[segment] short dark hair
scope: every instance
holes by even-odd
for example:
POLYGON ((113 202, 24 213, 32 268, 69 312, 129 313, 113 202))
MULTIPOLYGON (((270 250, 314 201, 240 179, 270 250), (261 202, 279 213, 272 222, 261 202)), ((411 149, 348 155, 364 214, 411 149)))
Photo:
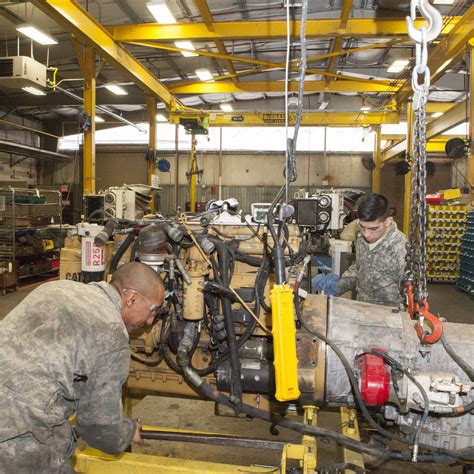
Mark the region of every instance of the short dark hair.
POLYGON ((376 193, 372 193, 362 196, 357 203, 357 216, 360 221, 365 221, 367 222, 387 219, 390 215, 390 211, 388 199, 383 195, 376 193))

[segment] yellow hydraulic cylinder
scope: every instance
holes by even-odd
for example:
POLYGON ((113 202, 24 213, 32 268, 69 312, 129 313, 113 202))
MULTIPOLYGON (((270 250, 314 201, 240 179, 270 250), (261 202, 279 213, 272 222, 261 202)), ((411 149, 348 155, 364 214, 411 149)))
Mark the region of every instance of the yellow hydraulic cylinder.
POLYGON ((277 400, 282 401, 296 400, 300 395, 298 384, 298 372, 297 367, 298 363, 296 351, 296 332, 293 305, 293 290, 288 284, 282 285, 275 285, 270 292, 270 297, 272 312, 272 330, 274 353, 274 361, 276 392, 275 396, 277 400))

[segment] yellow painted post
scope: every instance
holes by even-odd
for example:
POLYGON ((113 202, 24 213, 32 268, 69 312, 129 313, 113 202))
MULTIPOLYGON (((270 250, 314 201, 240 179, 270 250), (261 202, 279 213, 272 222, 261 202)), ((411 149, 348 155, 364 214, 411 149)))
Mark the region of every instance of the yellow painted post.
MULTIPOLYGON (((156 171, 156 157, 155 153, 156 149, 156 120, 157 104, 157 100, 156 96, 151 96, 146 94, 145 99, 148 113, 149 123, 149 149, 153 151, 153 159, 148 162, 147 169, 147 181, 148 185, 152 185, 153 176, 156 171)), ((151 204, 151 213, 155 213, 155 201, 156 200, 152 199, 151 204)), ((150 194, 153 196, 153 193, 150 194)))
MULTIPOLYGON (((472 140, 474 136, 474 63, 474 39, 469 40, 470 69, 469 98, 469 127, 470 131, 469 136, 472 140)), ((471 143, 468 160, 468 171, 467 176, 471 187, 470 191, 473 192, 474 180, 474 144, 471 143)))
POLYGON ((374 152, 374 157, 375 167, 372 173, 372 192, 376 193, 380 193, 381 187, 381 128, 379 124, 378 126, 374 126, 375 137, 374 152))
POLYGON ((83 194, 86 195, 96 193, 96 174, 95 151, 95 117, 96 95, 96 82, 95 59, 95 53, 92 47, 86 46, 84 49, 84 55, 83 68, 82 72, 84 76, 84 111, 91 119, 91 126, 90 130, 84 132, 83 161, 83 194))
MULTIPOLYGON (((403 231, 407 236, 409 232, 410 209, 412 185, 411 184, 412 174, 411 170, 405 175, 404 196, 404 203, 403 226, 403 231)), ((406 154, 407 158, 413 159, 412 152, 412 136, 414 124, 414 117, 412 103, 410 102, 407 106, 407 127, 406 154)))
POLYGON ((190 212, 196 212, 196 173, 195 175, 196 168, 195 164, 196 146, 196 139, 193 134, 192 139, 192 144, 189 162, 190 184, 190 212))

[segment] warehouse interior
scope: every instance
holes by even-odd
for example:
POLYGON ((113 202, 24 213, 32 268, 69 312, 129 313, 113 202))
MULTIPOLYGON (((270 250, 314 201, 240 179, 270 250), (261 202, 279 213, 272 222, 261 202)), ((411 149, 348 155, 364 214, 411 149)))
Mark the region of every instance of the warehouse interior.
MULTIPOLYGON (((75 472, 283 472, 301 473, 378 472, 474 472, 474 385, 472 363, 474 356, 474 119, 474 7, 471 0, 80 0, 0 0, 0 247, 0 341, 12 312, 45 285, 110 281, 113 272, 129 262, 143 262, 163 277, 165 291, 152 324, 130 335, 131 368, 122 389, 124 417, 140 418, 140 442, 121 454, 106 454, 82 437, 70 455, 75 472), (401 306, 363 298, 359 278, 353 291, 330 292, 360 262, 362 240, 372 253, 377 247, 366 238, 363 221, 389 222, 407 240, 397 292, 401 306), (390 208, 382 218, 361 218, 361 201, 381 193, 390 208), (344 237, 352 223, 360 236, 344 237)), ((378 289, 395 264, 391 264, 368 284, 378 289)), ((0 469, 4 439, 0 429, 0 469)), ((368 235, 379 232, 373 222, 368 235)))

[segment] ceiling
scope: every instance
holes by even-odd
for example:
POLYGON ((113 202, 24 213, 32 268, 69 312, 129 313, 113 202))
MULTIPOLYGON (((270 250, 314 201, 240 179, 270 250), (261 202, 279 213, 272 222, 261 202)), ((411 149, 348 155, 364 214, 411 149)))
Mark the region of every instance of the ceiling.
MULTIPOLYGON (((249 0, 181 0, 168 0, 167 4, 179 24, 173 29, 156 23, 146 6, 146 0, 72 1, 74 10, 78 6, 99 24, 105 26, 117 45, 124 48, 184 105, 206 110, 220 110, 219 103, 231 102, 234 111, 283 111, 286 44, 286 36, 273 33, 273 25, 287 17, 283 1, 249 0), (174 41, 184 34, 202 55, 186 58, 175 48, 174 41), (215 78, 213 83, 201 83, 194 71, 201 68, 209 69, 215 78), (153 26, 154 30, 145 30, 145 26, 153 26)), ((363 48, 349 53, 312 60, 308 64, 304 105, 305 111, 342 111, 358 113, 363 105, 377 111, 390 104, 395 92, 410 75, 410 66, 400 73, 388 73, 387 69, 396 60, 414 58, 414 43, 405 35, 404 18, 409 12, 409 2, 405 0, 310 0, 308 20, 328 20, 307 25, 307 57, 312 58, 342 51, 363 48)), ((80 97, 84 93, 82 75, 71 39, 72 29, 81 42, 87 41, 81 32, 83 24, 72 26, 59 15, 50 13, 49 3, 62 3, 57 1, 37 0, 30 2, 0 0, 0 56, 34 55, 35 59, 58 69, 57 80, 62 88, 80 97), (36 45, 15 30, 19 23, 31 23, 56 38, 59 44, 48 47, 36 45)), ((114 113, 133 121, 147 121, 147 116, 143 88, 127 70, 101 58, 102 52, 97 51, 97 103, 114 113), (129 93, 125 96, 116 96, 103 87, 109 83, 121 84, 129 93)), ((74 123, 82 106, 81 102, 62 91, 49 90, 47 95, 39 97, 13 89, 0 88, 0 119, 12 114, 35 119, 56 127, 62 122, 74 123)), ((430 102, 456 102, 465 100, 468 84, 466 63, 462 60, 450 65, 445 74, 432 87, 430 102)), ((444 17, 445 34, 472 5, 471 0, 455 0, 452 5, 435 5, 444 17)), ((298 60, 300 53, 299 32, 293 23, 290 60, 298 60)), ((292 6, 290 13, 294 19, 300 20, 301 8, 292 6)), ((290 72, 290 79, 297 80, 297 67, 290 72)), ((158 108, 166 109, 166 105, 158 100, 158 108)))

